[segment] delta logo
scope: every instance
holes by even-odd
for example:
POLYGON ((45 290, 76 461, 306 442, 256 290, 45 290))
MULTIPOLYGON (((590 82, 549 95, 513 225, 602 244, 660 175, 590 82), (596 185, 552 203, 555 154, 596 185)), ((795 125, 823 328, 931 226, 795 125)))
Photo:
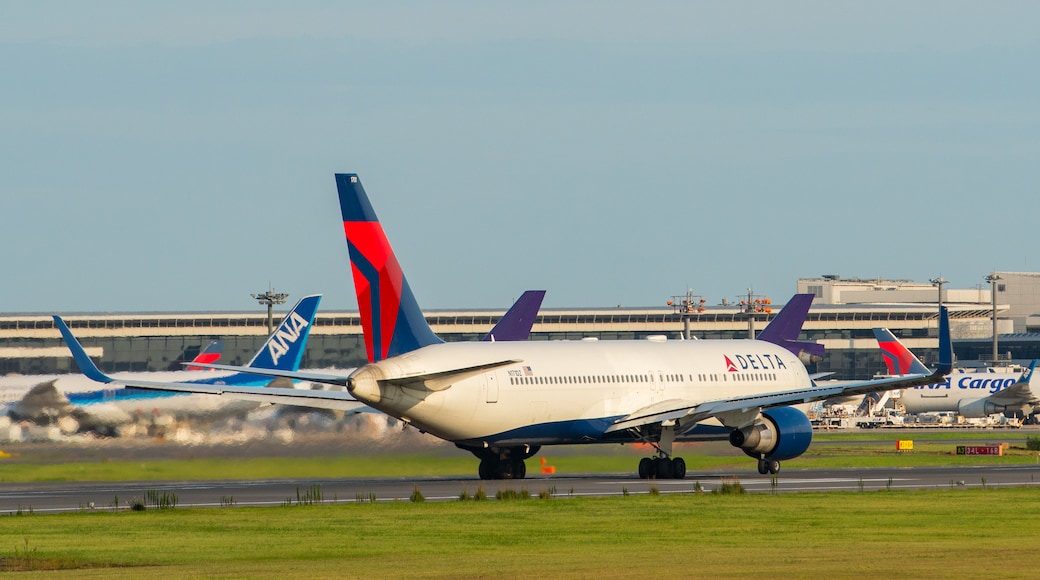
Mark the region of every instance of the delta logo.
POLYGON ((727 372, 738 372, 752 370, 770 370, 787 369, 786 365, 780 357, 772 354, 735 354, 732 359, 728 355, 724 355, 724 360, 727 368, 727 372))

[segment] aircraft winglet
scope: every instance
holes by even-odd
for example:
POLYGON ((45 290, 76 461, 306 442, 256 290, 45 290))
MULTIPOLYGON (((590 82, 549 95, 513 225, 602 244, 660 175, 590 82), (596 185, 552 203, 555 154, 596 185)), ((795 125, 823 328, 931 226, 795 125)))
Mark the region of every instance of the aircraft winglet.
POLYGON ((54 315, 53 318, 55 326, 57 327, 70 350, 77 365, 80 371, 89 378, 97 382, 106 383, 116 382, 115 380, 100 371, 87 354, 77 339, 76 339, 67 325, 60 316, 54 315))

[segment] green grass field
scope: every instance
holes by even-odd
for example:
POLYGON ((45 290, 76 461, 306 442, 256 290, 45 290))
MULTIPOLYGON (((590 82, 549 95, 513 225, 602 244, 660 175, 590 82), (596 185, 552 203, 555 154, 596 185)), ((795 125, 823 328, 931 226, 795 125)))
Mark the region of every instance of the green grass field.
MULTIPOLYGON (((637 495, 599 499, 569 498, 420 503, 407 502, 353 503, 255 508, 213 508, 0 516, 0 571, 32 570, 33 578, 195 577, 218 578, 515 578, 520 577, 605 578, 670 576, 728 578, 771 575, 786 578, 853 577, 1036 577, 1031 560, 1040 532, 1032 516, 1040 506, 1040 490, 1032 488, 950 490, 845 493, 637 495)), ((450 449, 424 453, 341 455, 322 457, 271 457, 120 461, 94 456, 72 463, 59 460, 51 451, 37 449, 0 459, 1 481, 144 480, 193 480, 241 478, 472 475, 477 462, 467 454, 450 449)), ((785 463, 785 468, 809 467, 931 465, 1037 462, 1037 452, 1025 450, 1026 432, 887 433, 819 434, 806 456, 785 463), (1006 457, 958 457, 951 452, 962 441, 1011 444, 1006 457), (895 439, 913 438, 914 453, 895 452, 895 439)), ((541 454, 562 473, 630 473, 645 450, 620 445, 544 449, 541 454)), ((680 450, 692 470, 754 471, 754 462, 722 442, 687 445, 680 450)))
MULTIPOLYGON (((346 454, 304 457, 201 457, 189 459, 158 459, 123 461, 101 456, 87 456, 75 461, 55 459, 49 451, 15 452, 13 457, 0 458, 0 482, 213 480, 263 478, 338 478, 368 476, 378 477, 474 475, 478 461, 467 453, 451 448, 441 448, 431 452, 346 454)), ((813 445, 802 457, 783 463, 786 468, 886 467, 987 464, 1037 463, 1040 459, 1037 452, 1024 450, 1029 431, 974 431, 903 433, 876 432, 815 433, 813 445), (966 457, 953 454, 958 443, 967 440, 978 444, 1007 442, 1011 445, 1004 457, 966 457), (895 451, 895 441, 902 438, 914 439, 914 452, 904 453, 895 451)), ((651 452, 629 445, 546 447, 529 463, 529 470, 536 470, 541 457, 556 467, 558 474, 610 473, 632 473, 640 456, 651 452)), ((679 445, 676 452, 686 459, 689 470, 754 471, 756 463, 724 442, 679 445)))
POLYGON ((601 499, 542 499, 424 503, 362 503, 264 508, 150 510, 139 512, 14 516, 0 517, 0 555, 6 568, 66 568, 32 575, 45 578, 195 577, 218 578, 487 578, 549 577, 558 578, 698 577, 720 578, 968 577, 1035 578, 1033 558, 1040 533, 1032 516, 1040 507, 1040 492, 1034 489, 975 490, 953 489, 940 491, 797 494, 631 496, 601 499))

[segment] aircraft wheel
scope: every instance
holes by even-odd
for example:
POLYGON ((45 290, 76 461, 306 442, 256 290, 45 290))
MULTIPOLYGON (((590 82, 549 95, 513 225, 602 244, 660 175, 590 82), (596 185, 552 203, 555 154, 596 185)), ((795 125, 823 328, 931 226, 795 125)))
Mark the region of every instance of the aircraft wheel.
POLYGON ((479 478, 482 480, 490 480, 494 478, 494 471, 491 465, 491 461, 485 458, 480 460, 478 471, 479 478))
POLYGON ((656 459, 655 464, 656 474, 657 478, 664 479, 672 478, 672 463, 670 459, 666 457, 661 457, 656 459))
POLYGON ((515 459, 517 460, 513 460, 511 479, 524 479, 526 475, 526 466, 524 460, 520 459, 515 459))
POLYGON ((777 474, 780 468, 780 462, 777 460, 767 460, 768 466, 767 464, 767 469, 769 473, 774 475, 777 474))
POLYGON ((651 471, 653 467, 653 459, 645 457, 640 460, 638 470, 639 477, 642 479, 649 479, 651 476, 651 471))
POLYGON ((672 473, 672 477, 675 479, 684 479, 686 474, 686 465, 684 460, 680 457, 676 457, 672 459, 671 469, 672 473))
POLYGON ((762 475, 766 475, 769 471, 769 467, 766 459, 758 459, 758 472, 762 475))

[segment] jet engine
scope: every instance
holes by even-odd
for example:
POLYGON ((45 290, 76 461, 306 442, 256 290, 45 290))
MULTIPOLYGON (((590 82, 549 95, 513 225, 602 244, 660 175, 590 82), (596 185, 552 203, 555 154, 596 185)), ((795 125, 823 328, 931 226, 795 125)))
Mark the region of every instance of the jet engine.
POLYGON ((958 404, 958 414, 966 418, 984 418, 990 415, 998 413, 1003 413, 1008 410, 1008 406, 995 404, 985 399, 977 399, 975 400, 963 401, 958 404))
POLYGON ((777 407, 764 410, 751 425, 731 432, 729 438, 731 444, 742 449, 749 456, 757 459, 763 457, 773 460, 784 460, 798 457, 808 449, 812 438, 812 428, 811 423, 805 414, 793 407, 777 407))

